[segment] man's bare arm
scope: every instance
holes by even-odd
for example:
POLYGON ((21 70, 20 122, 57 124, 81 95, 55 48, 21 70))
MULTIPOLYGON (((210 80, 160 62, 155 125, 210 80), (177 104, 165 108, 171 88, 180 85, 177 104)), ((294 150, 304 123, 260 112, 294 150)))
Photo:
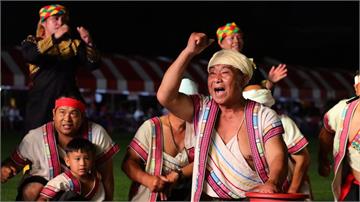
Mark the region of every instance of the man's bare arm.
POLYGON ((294 167, 292 179, 289 189, 288 188, 288 193, 297 193, 304 179, 304 176, 307 172, 308 168, 310 164, 310 156, 308 151, 306 147, 300 151, 296 153, 291 155, 291 157, 294 161, 294 167))
POLYGON ((142 166, 143 162, 139 156, 131 149, 128 149, 126 154, 125 155, 122 165, 122 169, 127 176, 132 180, 141 184, 145 186, 151 191, 162 192, 165 187, 166 182, 168 181, 165 176, 157 176, 151 175, 144 170, 144 166, 142 166))
POLYGON ((113 200, 114 187, 114 183, 113 166, 113 160, 111 159, 109 159, 102 165, 98 168, 101 175, 105 191, 105 199, 106 201, 110 201, 113 200))
POLYGON ((253 189, 257 192, 268 193, 273 193, 280 192, 283 183, 286 178, 288 171, 288 159, 287 155, 288 155, 286 146, 282 138, 283 137, 279 135, 271 138, 265 144, 266 155, 265 156, 269 166, 269 179, 265 183, 258 186, 253 189))
POLYGON ((322 127, 320 131, 319 138, 319 145, 318 158, 319 162, 318 167, 318 172, 321 176, 325 177, 329 176, 331 167, 330 165, 330 161, 328 156, 331 154, 333 149, 334 133, 332 133, 327 130, 323 127, 322 127))
POLYGON ((178 117, 184 120, 191 122, 193 115, 193 105, 190 97, 178 92, 181 81, 183 75, 185 70, 189 64, 192 58, 197 55, 201 52, 207 47, 211 44, 204 33, 192 33, 189 39, 186 47, 180 54, 177 58, 171 65, 165 73, 160 86, 157 93, 157 98, 161 105, 163 106, 178 117))
POLYGON ((1 183, 5 183, 8 180, 15 176, 18 172, 18 171, 22 169, 23 168, 17 165, 9 158, 8 158, 2 163, 1 168, 1 183))

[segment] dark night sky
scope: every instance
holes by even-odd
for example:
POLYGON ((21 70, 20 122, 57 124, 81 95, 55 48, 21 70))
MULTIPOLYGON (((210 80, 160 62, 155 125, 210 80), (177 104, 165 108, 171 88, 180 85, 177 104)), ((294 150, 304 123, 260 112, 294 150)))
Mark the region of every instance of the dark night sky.
MULTIPOLYGON (((116 53, 127 55, 136 54, 147 56, 161 56, 175 57, 185 47, 189 34, 194 31, 203 32, 214 38, 217 28, 228 22, 236 22, 245 33, 245 47, 244 52, 247 56, 257 58, 269 56, 290 64, 298 64, 306 66, 319 66, 333 68, 342 68, 355 69, 359 67, 359 1, 353 1, 300 1, 296 2, 286 1, 256 1, 252 2, 240 1, 225 1, 221 2, 209 1, 181 1, 177 2, 167 1, 144 1, 140 2, 110 1, 66 1, 60 3, 67 7, 70 12, 71 26, 76 34, 74 26, 83 25, 88 28, 101 52, 116 53)), ((46 2, 42 1, 28 2, 1 1, 1 45, 3 49, 19 44, 29 34, 34 34, 38 17, 38 10, 43 6, 57 1, 46 2)), ((200 56, 207 59, 219 48, 215 43, 200 56)))

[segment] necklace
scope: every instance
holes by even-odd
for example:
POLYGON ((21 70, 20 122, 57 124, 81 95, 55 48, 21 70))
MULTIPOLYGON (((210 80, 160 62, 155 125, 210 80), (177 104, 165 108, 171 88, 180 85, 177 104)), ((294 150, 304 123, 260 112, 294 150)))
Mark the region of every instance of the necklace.
POLYGON ((174 135, 172 127, 170 120, 169 115, 167 117, 170 128, 171 136, 173 143, 175 146, 177 153, 180 153, 180 151, 179 147, 176 143, 174 137, 174 135))
POLYGON ((237 131, 236 135, 238 136, 238 135, 243 124, 245 119, 245 116, 243 116, 243 118, 237 131))

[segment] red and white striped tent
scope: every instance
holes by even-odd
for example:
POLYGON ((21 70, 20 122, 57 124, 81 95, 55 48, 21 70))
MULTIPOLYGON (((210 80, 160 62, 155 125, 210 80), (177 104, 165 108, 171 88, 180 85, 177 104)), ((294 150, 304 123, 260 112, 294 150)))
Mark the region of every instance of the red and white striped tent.
MULTIPOLYGON (((320 68, 322 67, 312 68, 306 67, 299 65, 292 65, 287 64, 288 76, 281 81, 275 86, 274 93, 274 97, 279 98, 281 97, 286 98, 302 100, 310 100, 323 101, 331 99, 339 99, 348 98, 355 95, 354 87, 353 86, 355 70, 334 69, 320 68)), ((268 63, 258 65, 264 75, 269 71, 272 65, 281 63, 275 60, 269 59, 264 59, 268 63)))
MULTIPOLYGON (((126 56, 117 54, 103 55, 100 69, 90 72, 80 68, 78 74, 78 86, 84 90, 96 90, 100 92, 115 93, 128 93, 145 92, 149 94, 155 94, 161 81, 163 74, 170 65, 173 60, 165 57, 148 58, 137 56, 126 56)), ((274 92, 274 96, 278 98, 282 97, 286 98, 306 100, 332 99, 338 99, 354 96, 352 71, 348 71, 307 68, 295 65, 288 65, 288 76, 276 85, 274 92)), ((26 89, 29 82, 28 71, 27 66, 18 47, 10 50, 5 50, 1 52, 1 89, 26 89)), ((201 93, 206 93, 207 73, 206 71, 207 61, 203 60, 198 60, 192 62, 184 75, 199 83, 201 93)), ((257 63, 257 65, 262 71, 262 73, 266 75, 272 64, 278 62, 265 59, 266 63, 261 64, 257 63)))

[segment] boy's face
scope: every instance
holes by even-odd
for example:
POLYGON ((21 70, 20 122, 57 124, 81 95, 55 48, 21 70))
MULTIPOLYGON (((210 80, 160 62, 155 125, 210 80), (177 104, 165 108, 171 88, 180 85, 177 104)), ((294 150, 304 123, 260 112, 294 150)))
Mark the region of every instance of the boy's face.
POLYGON ((71 171, 78 177, 80 177, 88 174, 88 173, 91 169, 93 165, 93 159, 94 159, 90 152, 81 152, 80 150, 78 151, 70 152, 69 151, 65 157, 65 162, 68 167, 70 167, 71 171))

